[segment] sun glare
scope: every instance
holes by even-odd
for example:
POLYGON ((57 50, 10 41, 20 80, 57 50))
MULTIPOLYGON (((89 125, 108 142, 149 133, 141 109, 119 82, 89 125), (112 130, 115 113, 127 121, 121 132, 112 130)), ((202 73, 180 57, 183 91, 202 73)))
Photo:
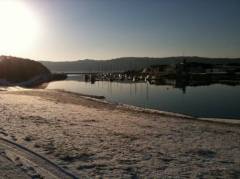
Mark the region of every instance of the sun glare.
POLYGON ((40 30, 40 26, 38 18, 36 16, 27 5, 27 4, 22 1, 12 0, 1 0, 0 3, 0 52, 1 54, 5 54, 7 53, 9 55, 13 54, 17 52, 21 52, 27 50, 31 49, 30 48, 37 39, 39 35, 40 30))

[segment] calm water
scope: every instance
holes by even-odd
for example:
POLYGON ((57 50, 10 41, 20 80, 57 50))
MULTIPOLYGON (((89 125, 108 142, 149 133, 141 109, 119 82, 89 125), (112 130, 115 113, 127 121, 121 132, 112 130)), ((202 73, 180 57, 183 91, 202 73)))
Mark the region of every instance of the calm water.
POLYGON ((142 107, 162 110, 163 111, 175 112, 200 117, 236 118, 240 120, 240 86, 215 85, 195 87, 186 87, 185 93, 180 89, 173 88, 172 86, 158 86, 145 83, 124 83, 100 81, 93 84, 80 81, 79 82, 80 76, 70 76, 67 80, 48 83, 48 89, 63 89, 68 91, 86 94, 105 96, 108 101, 129 104, 142 107))

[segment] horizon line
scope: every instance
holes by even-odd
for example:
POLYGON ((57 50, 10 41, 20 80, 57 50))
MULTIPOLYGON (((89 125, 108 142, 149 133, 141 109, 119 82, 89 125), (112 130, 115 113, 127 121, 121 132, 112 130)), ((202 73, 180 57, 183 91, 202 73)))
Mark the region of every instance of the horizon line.
POLYGON ((32 60, 36 61, 47 62, 70 62, 83 61, 87 60, 98 61, 109 61, 117 59, 130 58, 144 58, 159 59, 176 58, 200 58, 213 59, 239 59, 240 61, 240 57, 213 57, 201 56, 191 55, 187 56, 183 55, 175 56, 167 56, 161 57, 153 56, 155 57, 147 56, 124 56, 111 58, 105 59, 96 59, 86 58, 82 59, 68 60, 38 60, 31 58, 22 57, 10 55, 0 55, 0 57, 8 57, 19 58, 32 60))

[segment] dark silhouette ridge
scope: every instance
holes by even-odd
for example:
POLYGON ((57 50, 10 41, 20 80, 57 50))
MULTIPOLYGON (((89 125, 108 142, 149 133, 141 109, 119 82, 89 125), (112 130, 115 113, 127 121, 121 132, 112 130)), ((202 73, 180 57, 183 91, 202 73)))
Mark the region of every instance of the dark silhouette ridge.
POLYGON ((51 74, 51 72, 43 65, 39 62, 33 60, 15 57, 9 56, 0 56, 0 85, 8 86, 13 85, 18 85, 28 87, 38 85, 44 82, 50 81, 56 78, 60 78, 61 75, 51 74))
POLYGON ((218 58, 196 57, 197 56, 189 57, 184 57, 181 56, 177 57, 154 58, 146 57, 126 57, 118 58, 110 60, 94 60, 86 59, 88 60, 68 61, 60 62, 42 61, 40 62, 53 72, 121 72, 131 70, 138 70, 154 65, 162 65, 167 64, 165 65, 180 63, 183 59, 183 58, 187 60, 189 62, 199 62, 209 64, 223 64, 230 63, 234 64, 235 63, 240 64, 240 58, 218 58))
POLYGON ((10 82, 18 83, 21 82, 27 81, 37 76, 42 75, 49 75, 50 73, 50 71, 44 66, 40 63, 29 59, 25 59, 16 57, 8 56, 0 56, 0 79, 4 79, 10 82))

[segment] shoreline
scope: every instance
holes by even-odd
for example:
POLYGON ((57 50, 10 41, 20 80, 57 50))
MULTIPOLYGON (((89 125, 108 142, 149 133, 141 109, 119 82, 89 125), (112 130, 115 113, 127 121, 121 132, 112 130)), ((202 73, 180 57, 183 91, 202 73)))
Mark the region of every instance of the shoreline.
POLYGON ((91 100, 112 105, 117 105, 117 107, 122 108, 124 108, 128 110, 132 110, 138 112, 147 113, 151 114, 164 115, 170 117, 175 117, 192 120, 199 120, 199 122, 205 122, 221 124, 232 125, 240 125, 240 119, 226 118, 222 118, 204 117, 196 117, 180 113, 164 111, 156 109, 149 108, 145 108, 128 104, 121 103, 117 102, 112 103, 114 102, 107 101, 105 97, 104 96, 100 96, 84 94, 67 91, 58 89, 52 89, 50 90, 77 95, 80 97, 82 97, 91 100))
POLYGON ((60 89, 46 89, 42 88, 42 85, 36 88, 32 88, 12 87, 7 87, 10 89, 2 90, 0 87, 0 92, 9 91, 15 92, 19 92, 28 90, 29 91, 33 90, 37 91, 38 90, 51 91, 55 91, 72 95, 75 95, 84 98, 94 101, 105 103, 112 105, 116 105, 121 108, 121 107, 124 108, 141 112, 153 114, 165 115, 171 117, 176 117, 188 119, 203 121, 209 122, 213 122, 227 124, 233 124, 240 125, 240 119, 232 118, 211 117, 197 117, 185 114, 174 112, 158 110, 159 109, 145 108, 141 107, 123 103, 115 102, 111 102, 107 100, 106 100, 105 96, 92 95, 80 93, 73 92, 60 89))

